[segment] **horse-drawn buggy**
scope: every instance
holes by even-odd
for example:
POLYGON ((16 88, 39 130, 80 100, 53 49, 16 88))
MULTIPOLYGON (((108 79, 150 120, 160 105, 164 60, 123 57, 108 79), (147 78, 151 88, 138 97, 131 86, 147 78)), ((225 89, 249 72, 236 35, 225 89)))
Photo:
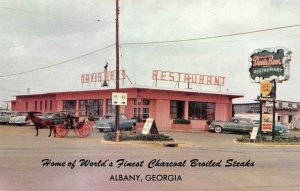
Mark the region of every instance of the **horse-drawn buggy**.
POLYGON ((86 120, 79 121, 79 117, 75 116, 72 112, 63 111, 63 112, 54 113, 47 118, 39 117, 38 117, 34 114, 37 112, 28 112, 26 119, 31 120, 34 124, 36 128, 36 132, 37 132, 36 136, 38 136, 38 128, 47 127, 49 127, 50 131, 49 137, 50 137, 52 133, 52 128, 54 133, 54 137, 61 137, 59 138, 65 137, 68 133, 70 129, 74 129, 75 134, 79 137, 85 137, 89 136, 92 132, 93 130, 92 125, 87 122, 84 121, 86 120))

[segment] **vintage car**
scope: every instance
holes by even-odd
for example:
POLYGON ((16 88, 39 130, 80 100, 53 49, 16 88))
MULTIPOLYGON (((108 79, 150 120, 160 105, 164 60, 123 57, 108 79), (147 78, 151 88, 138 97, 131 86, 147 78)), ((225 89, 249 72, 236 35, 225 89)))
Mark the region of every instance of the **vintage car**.
MULTIPOLYGON (((277 121, 276 120, 275 127, 275 133, 278 134, 287 133, 289 132, 288 128, 284 126, 284 125, 277 121)), ((273 132, 262 132, 265 134, 270 134, 273 132)), ((259 121, 257 121, 258 127, 259 125, 259 121)))
MULTIPOLYGON (((209 125, 209 130, 218 133, 220 133, 224 131, 230 132, 247 133, 251 132, 253 127, 259 127, 259 121, 257 120, 252 120, 248 118, 231 118, 233 119, 229 122, 219 121, 212 121, 209 125)), ((276 122, 275 125, 275 132, 276 134, 287 133, 288 131, 288 129, 279 122, 276 122)))
POLYGON ((62 111, 58 112, 51 112, 45 113, 40 117, 42 118, 47 119, 51 119, 66 118, 67 116, 71 116, 71 117, 75 116, 75 112, 71 111, 73 112, 67 111, 62 111))
POLYGON ((218 133, 220 133, 224 131, 235 132, 247 133, 251 131, 254 126, 257 126, 257 124, 253 121, 251 119, 245 118, 231 118, 233 119, 229 122, 219 121, 212 121, 209 125, 209 130, 218 133))
MULTIPOLYGON (((98 132, 109 131, 114 131, 115 129, 115 114, 111 113, 107 113, 109 114, 104 115, 104 117, 95 122, 93 128, 96 128, 100 131, 98 132)), ((122 130, 131 130, 132 128, 133 123, 135 123, 138 121, 135 119, 128 119, 125 114, 121 113, 119 117, 120 117, 119 125, 119 129, 122 130)))
POLYGON ((12 111, 4 111, 6 112, 1 112, 0 119, 0 123, 7 124, 9 124, 11 118, 17 116, 22 115, 20 114, 24 112, 12 111))
POLYGON ((9 123, 9 124, 21 126, 22 125, 34 125, 30 122, 32 121, 25 121, 26 117, 28 113, 26 112, 16 112, 15 116, 10 118, 9 123))
POLYGON ((8 124, 9 120, 11 116, 10 112, 6 111, 0 111, 0 123, 7 124, 8 124))

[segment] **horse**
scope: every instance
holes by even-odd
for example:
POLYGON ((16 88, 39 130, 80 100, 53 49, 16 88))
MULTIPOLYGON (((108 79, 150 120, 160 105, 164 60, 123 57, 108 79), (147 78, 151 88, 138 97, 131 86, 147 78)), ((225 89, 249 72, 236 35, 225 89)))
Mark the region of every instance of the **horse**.
POLYGON ((54 138, 56 134, 54 126, 55 126, 54 121, 51 119, 43 119, 38 117, 33 114, 37 113, 39 112, 28 112, 28 113, 25 120, 26 121, 30 119, 33 122, 36 129, 36 136, 38 136, 38 128, 49 127, 50 131, 50 133, 48 137, 50 137, 52 133, 52 129, 54 129, 54 138))

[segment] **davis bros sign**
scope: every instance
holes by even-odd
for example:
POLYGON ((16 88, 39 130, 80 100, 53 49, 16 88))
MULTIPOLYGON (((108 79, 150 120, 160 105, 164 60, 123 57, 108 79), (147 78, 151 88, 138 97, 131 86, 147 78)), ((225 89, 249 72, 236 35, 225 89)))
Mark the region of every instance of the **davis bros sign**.
POLYGON ((291 51, 285 48, 279 47, 275 47, 277 48, 258 49, 253 52, 250 56, 249 60, 251 63, 249 70, 250 74, 250 78, 252 82, 259 83, 260 83, 265 80, 270 81, 275 80, 276 82, 280 82, 288 80, 290 76, 289 70, 290 70, 291 53, 293 53, 291 51))

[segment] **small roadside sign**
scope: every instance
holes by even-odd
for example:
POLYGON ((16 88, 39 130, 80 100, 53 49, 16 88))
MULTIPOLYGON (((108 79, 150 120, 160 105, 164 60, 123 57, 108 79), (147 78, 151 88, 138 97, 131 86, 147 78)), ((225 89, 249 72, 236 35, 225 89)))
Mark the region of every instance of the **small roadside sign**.
POLYGON ((157 135, 159 134, 158 131, 155 121, 153 118, 147 118, 147 119, 144 125, 142 132, 142 134, 147 135, 151 134, 151 135, 155 134, 153 135, 157 135))
POLYGON ((259 127, 253 127, 250 138, 250 140, 256 140, 256 138, 258 131, 259 127))
POLYGON ((127 93, 123 93, 113 92, 112 95, 112 105, 127 105, 127 93))

